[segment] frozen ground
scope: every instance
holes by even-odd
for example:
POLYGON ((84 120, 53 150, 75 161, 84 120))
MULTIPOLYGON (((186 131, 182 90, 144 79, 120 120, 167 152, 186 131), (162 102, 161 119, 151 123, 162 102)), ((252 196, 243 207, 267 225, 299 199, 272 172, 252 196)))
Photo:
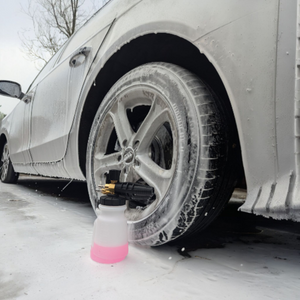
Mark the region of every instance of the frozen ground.
POLYGON ((89 256, 93 223, 95 216, 90 205, 84 183, 72 182, 65 190, 61 191, 68 182, 22 177, 17 185, 0 184, 0 299, 116 299, 240 299, 300 299, 300 225, 290 222, 280 222, 235 212, 240 202, 233 199, 220 219, 210 231, 200 235, 194 240, 156 248, 146 248, 130 246, 128 257, 122 262, 112 265, 103 265, 93 262, 89 256))

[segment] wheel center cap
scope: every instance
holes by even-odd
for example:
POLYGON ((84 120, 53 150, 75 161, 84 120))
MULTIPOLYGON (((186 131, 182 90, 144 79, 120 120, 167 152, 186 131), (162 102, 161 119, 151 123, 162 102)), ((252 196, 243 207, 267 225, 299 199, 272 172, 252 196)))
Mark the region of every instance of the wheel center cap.
POLYGON ((133 162, 135 156, 134 151, 132 148, 127 148, 124 153, 123 159, 125 163, 129 164, 129 163, 133 162))

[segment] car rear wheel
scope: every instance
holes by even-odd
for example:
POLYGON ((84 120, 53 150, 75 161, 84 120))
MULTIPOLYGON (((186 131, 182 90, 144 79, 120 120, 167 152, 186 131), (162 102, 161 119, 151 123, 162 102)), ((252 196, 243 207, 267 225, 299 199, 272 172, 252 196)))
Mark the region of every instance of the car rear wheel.
POLYGON ((1 181, 5 183, 15 183, 18 179, 19 174, 15 172, 10 159, 8 144, 6 143, 3 148, 1 156, 0 167, 1 181))
POLYGON ((119 170, 119 182, 131 182, 152 186, 156 195, 146 202, 137 200, 127 204, 126 216, 128 220, 130 241, 143 245, 160 245, 180 237, 187 236, 206 227, 219 213, 230 197, 235 179, 232 140, 228 132, 229 128, 220 101, 204 82, 188 71, 175 65, 164 63, 151 63, 137 68, 123 76, 110 90, 102 102, 96 114, 90 134, 87 153, 87 178, 89 194, 93 207, 101 195, 98 186, 107 183, 110 170, 119 170))

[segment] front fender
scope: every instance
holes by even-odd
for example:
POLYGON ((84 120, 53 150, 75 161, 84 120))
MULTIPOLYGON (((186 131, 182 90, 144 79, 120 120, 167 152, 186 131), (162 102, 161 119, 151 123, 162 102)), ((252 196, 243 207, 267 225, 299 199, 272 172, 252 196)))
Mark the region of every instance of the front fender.
MULTIPOLYGON (((239 134, 248 188, 252 188, 265 182, 276 176, 276 153, 272 144, 276 143, 275 124, 274 97, 276 62, 276 48, 278 13, 279 2, 271 0, 263 1, 216 0, 190 1, 187 6, 183 1, 175 4, 172 0, 158 1, 145 0, 140 2, 132 1, 133 5, 126 11, 120 15, 116 12, 116 19, 111 29, 103 43, 87 77, 82 91, 76 116, 70 139, 69 153, 74 152, 70 157, 78 156, 78 140, 80 119, 86 99, 96 77, 116 51, 122 52, 123 46, 144 35, 151 33, 169 33, 182 38, 194 44, 209 60, 218 72, 223 82, 232 106, 239 134)), ((117 5, 120 1, 112 1, 112 8, 116 9, 117 5)), ((106 5, 109 10, 110 5, 106 5)))

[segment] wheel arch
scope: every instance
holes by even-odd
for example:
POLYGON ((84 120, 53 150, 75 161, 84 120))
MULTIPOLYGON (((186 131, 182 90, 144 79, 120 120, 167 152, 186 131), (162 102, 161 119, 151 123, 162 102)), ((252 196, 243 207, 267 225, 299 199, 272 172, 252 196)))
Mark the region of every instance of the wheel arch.
MULTIPOLYGON (((172 63, 180 66, 201 77, 224 102, 228 114, 232 122, 233 127, 235 130, 236 138, 239 149, 239 139, 237 131, 237 127, 231 103, 223 83, 219 74, 213 65, 205 55, 204 56, 194 44, 187 40, 172 34, 164 33, 148 34, 136 38, 124 45, 108 59, 103 67, 97 75, 85 101, 81 116, 79 128, 79 160, 81 170, 85 176, 85 170, 87 143, 91 126, 98 108, 101 102, 111 87, 124 75, 131 70, 143 64, 153 62, 163 62, 172 63)), ((243 162, 240 158, 240 168, 243 172, 243 162)))

